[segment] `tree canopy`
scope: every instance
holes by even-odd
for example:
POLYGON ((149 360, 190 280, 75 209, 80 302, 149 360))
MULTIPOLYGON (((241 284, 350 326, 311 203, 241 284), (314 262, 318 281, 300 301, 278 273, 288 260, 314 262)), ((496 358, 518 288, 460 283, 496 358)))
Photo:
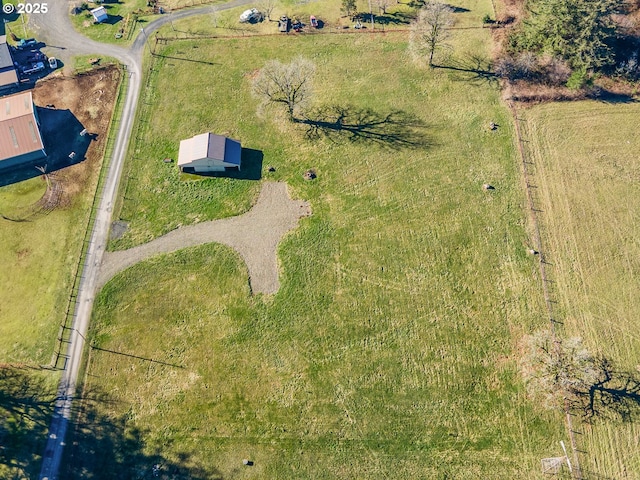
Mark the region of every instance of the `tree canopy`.
POLYGON ((311 100, 312 92, 312 82, 315 71, 315 65, 309 60, 302 57, 297 57, 290 63, 284 64, 277 60, 269 60, 259 72, 252 84, 252 94, 261 100, 263 106, 267 104, 282 104, 286 106, 290 119, 311 100))
POLYGON ((511 46, 513 50, 548 54, 566 59, 572 68, 589 71, 614 63, 612 47, 617 32, 612 17, 621 4, 615 0, 530 0, 528 16, 523 23, 521 29, 511 38, 511 46))

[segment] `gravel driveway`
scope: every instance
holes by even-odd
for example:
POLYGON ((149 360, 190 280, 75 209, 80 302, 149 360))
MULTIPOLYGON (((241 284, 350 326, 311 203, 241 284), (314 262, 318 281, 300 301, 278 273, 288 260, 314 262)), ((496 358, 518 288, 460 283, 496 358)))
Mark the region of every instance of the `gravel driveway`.
POLYGON ((247 264, 251 289, 253 293, 275 294, 279 288, 277 254, 277 246, 286 233, 296 227, 300 218, 312 214, 308 202, 300 200, 293 200, 289 197, 286 184, 282 182, 267 182, 263 186, 257 202, 250 211, 239 216, 206 222, 177 229, 148 243, 127 250, 114 252, 105 252, 98 279, 98 289, 116 274, 137 263, 155 255, 172 252, 185 248, 213 242, 221 243, 236 249, 247 264))

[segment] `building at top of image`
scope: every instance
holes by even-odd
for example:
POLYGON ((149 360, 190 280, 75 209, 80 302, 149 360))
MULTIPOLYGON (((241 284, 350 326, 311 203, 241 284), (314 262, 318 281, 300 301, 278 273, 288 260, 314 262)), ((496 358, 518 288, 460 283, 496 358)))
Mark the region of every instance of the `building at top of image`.
POLYGON ((12 56, 8 45, 6 41, 6 35, 0 35, 0 92, 13 87, 18 84, 19 80, 12 56))
POLYGON ((39 122, 31 91, 0 97, 0 168, 12 167, 45 158, 46 154, 39 127, 39 122))

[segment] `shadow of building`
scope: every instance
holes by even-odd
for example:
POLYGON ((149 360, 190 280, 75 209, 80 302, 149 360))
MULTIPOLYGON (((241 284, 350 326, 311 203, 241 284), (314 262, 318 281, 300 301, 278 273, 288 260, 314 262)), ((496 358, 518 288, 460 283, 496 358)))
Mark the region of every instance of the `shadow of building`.
POLYGON ((52 108, 36 107, 42 139, 46 156, 42 158, 31 160, 4 168, 0 167, 0 186, 4 186, 32 178, 42 174, 42 169, 48 173, 59 170, 83 161, 93 136, 88 134, 81 135, 85 128, 70 110, 59 110, 52 108))

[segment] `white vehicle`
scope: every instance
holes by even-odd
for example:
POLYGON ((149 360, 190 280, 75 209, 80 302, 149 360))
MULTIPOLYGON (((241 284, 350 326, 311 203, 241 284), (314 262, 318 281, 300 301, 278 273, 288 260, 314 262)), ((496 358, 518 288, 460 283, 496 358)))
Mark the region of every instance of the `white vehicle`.
POLYGON ((260 11, 255 8, 253 8, 243 12, 240 16, 239 22, 244 23, 255 23, 259 22, 263 20, 263 15, 260 11))
POLYGON ((49 65, 50 69, 54 70, 59 66, 55 57, 49 57, 48 60, 49 65))

